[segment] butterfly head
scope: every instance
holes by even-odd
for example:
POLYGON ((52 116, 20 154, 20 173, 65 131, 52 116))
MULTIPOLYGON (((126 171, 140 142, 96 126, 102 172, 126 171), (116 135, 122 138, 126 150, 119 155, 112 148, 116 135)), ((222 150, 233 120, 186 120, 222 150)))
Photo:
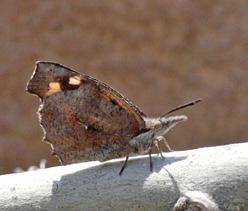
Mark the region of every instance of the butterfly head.
POLYGON ((58 92, 62 91, 66 89, 76 89, 80 86, 81 82, 81 77, 79 73, 63 66, 61 65, 49 62, 36 62, 36 64, 34 72, 32 76, 27 85, 27 86, 26 90, 30 93, 36 95, 37 95, 41 98, 47 97, 58 92))

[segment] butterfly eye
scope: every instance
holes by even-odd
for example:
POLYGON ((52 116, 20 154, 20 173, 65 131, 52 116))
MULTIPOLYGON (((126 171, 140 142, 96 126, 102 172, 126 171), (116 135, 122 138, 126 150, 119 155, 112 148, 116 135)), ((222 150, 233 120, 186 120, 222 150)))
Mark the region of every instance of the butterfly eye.
POLYGON ((159 120, 154 126, 155 131, 156 130, 161 128, 162 124, 163 123, 159 120))
POLYGON ((158 129, 162 126, 160 124, 156 124, 154 127, 154 129, 158 129))

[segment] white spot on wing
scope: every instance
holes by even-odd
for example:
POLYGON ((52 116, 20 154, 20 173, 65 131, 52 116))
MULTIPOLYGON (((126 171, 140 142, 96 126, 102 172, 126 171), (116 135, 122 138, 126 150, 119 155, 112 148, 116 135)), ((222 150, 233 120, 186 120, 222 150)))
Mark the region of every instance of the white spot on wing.
POLYGON ((79 76, 74 76, 69 78, 69 82, 67 82, 71 85, 80 85, 81 84, 81 80, 79 76))

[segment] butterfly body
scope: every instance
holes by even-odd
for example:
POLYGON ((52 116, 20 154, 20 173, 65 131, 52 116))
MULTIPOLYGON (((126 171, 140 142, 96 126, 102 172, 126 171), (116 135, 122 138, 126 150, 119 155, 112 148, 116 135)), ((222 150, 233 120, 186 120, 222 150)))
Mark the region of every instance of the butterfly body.
POLYGON ((123 157, 129 154, 141 154, 147 152, 151 147, 154 141, 156 141, 166 133, 179 122, 186 120, 187 116, 179 116, 152 118, 148 117, 128 100, 116 91, 107 85, 95 79, 72 70, 59 64, 48 62, 37 62, 35 70, 27 86, 27 91, 38 96, 41 100, 41 105, 38 112, 39 114, 40 123, 44 130, 44 140, 51 144, 54 154, 58 156, 63 165, 83 161, 96 160, 103 161, 115 158, 123 157))

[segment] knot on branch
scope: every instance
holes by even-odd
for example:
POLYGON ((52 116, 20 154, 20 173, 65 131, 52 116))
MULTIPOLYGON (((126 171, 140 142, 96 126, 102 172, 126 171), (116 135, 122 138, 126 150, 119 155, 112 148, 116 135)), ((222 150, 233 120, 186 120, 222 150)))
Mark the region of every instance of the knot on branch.
POLYGON ((190 191, 188 192, 179 198, 174 207, 173 211, 219 211, 218 206, 212 198, 212 197, 205 193, 198 191, 190 191))

